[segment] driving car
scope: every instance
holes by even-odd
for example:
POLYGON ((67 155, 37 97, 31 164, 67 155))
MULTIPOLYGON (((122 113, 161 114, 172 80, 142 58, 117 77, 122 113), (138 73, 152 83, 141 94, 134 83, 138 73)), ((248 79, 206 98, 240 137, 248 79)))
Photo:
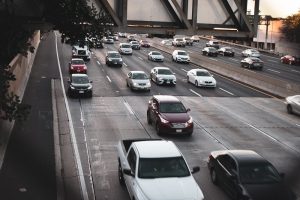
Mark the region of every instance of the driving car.
POLYGON ((285 98, 285 103, 287 107, 287 112, 290 114, 299 114, 300 116, 300 95, 296 95, 292 96, 289 96, 285 98))
POLYGON ((106 54, 106 64, 109 66, 115 66, 113 65, 117 66, 122 67, 123 63, 123 61, 121 55, 116 51, 108 51, 106 54))
POLYGON ((215 88, 217 84, 216 81, 210 73, 205 69, 192 69, 187 72, 187 82, 190 83, 191 83, 198 87, 210 87, 215 88))
POLYGON ((190 38, 194 41, 192 42, 199 42, 200 40, 200 39, 198 35, 194 35, 190 38))
POLYGON ((84 46, 74 45, 72 48, 72 58, 81 58, 85 61, 89 61, 91 57, 91 54, 89 49, 85 44, 84 46))
POLYGON ((264 62, 260 59, 256 57, 246 57, 248 58, 243 58, 245 59, 241 60, 241 67, 246 67, 250 69, 255 69, 253 68, 257 69, 262 70, 264 65, 264 62))
POLYGON ((69 72, 70 74, 75 73, 85 73, 86 75, 87 71, 87 67, 84 60, 80 58, 72 58, 70 62, 69 63, 69 72))
POLYGON ((130 42, 132 49, 136 50, 140 50, 140 46, 139 42, 135 41, 130 41, 130 42))
POLYGON ((88 97, 92 97, 93 93, 92 81, 90 81, 87 74, 71 74, 70 79, 69 77, 68 84, 69 84, 67 92, 69 97, 73 97, 77 95, 87 96, 88 97))
POLYGON ((118 32, 118 36, 122 38, 126 38, 126 33, 120 32, 118 32))
POLYGON ((136 40, 135 35, 128 35, 127 38, 128 43, 129 42, 133 41, 137 41, 137 38, 136 40))
POLYGON ((103 38, 103 42, 107 44, 114 44, 114 38, 112 36, 108 36, 103 38))
POLYGON ((157 84, 162 85, 164 84, 171 85, 175 86, 176 84, 176 77, 172 71, 167 67, 155 67, 151 70, 150 75, 150 79, 157 84))
POLYGON ((133 51, 130 43, 121 43, 119 44, 119 48, 118 50, 120 54, 132 55, 133 51))
POLYGON ((286 56, 282 56, 280 59, 281 63, 292 65, 300 65, 300 57, 298 57, 290 55, 284 55, 286 56))
POLYGON ((179 47, 177 46, 185 47, 186 45, 184 40, 182 39, 184 38, 174 38, 172 42, 172 46, 176 46, 179 47))
POLYGON ((217 49, 219 49, 220 45, 219 47, 219 42, 214 40, 211 40, 206 43, 206 47, 213 47, 217 49))
POLYGON ((133 90, 143 90, 150 91, 151 85, 149 77, 148 77, 144 71, 130 71, 127 75, 126 81, 127 87, 128 87, 133 90))
POLYGON ((186 51, 182 50, 174 50, 172 54, 172 60, 176 62, 181 62, 188 63, 190 62, 190 58, 188 53, 186 51))
POLYGON ((206 47, 202 49, 202 54, 204 55, 217 57, 218 56, 218 52, 216 48, 212 47, 206 47))
POLYGON ((241 53, 242 56, 245 57, 255 57, 259 58, 260 56, 260 52, 258 50, 254 49, 245 49, 247 50, 243 50, 241 53))
POLYGON ((235 53, 233 49, 230 47, 222 47, 216 51, 218 51, 218 54, 225 56, 229 56, 233 57, 235 53))
POLYGON ((219 185, 232 199, 265 200, 294 200, 296 199, 295 195, 285 184, 283 180, 283 174, 279 174, 273 165, 264 158, 252 150, 220 150, 218 151, 212 151, 208 159, 208 167, 212 181, 215 185, 219 185))
POLYGON ((150 51, 148 55, 148 60, 155 61, 163 62, 164 60, 164 56, 158 51, 150 51))
POLYGON ((155 95, 149 100, 148 104, 147 115, 147 120, 148 124, 153 124, 155 128, 158 135, 165 134, 174 134, 192 136, 194 126, 193 122, 193 118, 187 113, 191 110, 186 108, 183 104, 177 97, 169 95, 155 95))
POLYGON ((150 43, 146 40, 140 40, 140 44, 142 48, 143 47, 149 48, 150 47, 150 43))
POLYGON ((183 39, 186 45, 192 46, 193 44, 193 39, 192 41, 191 37, 184 37, 183 39))

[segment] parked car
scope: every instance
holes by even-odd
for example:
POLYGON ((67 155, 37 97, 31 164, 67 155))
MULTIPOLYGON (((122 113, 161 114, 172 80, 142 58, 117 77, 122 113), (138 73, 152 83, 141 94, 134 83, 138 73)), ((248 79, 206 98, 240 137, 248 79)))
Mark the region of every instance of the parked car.
POLYGON ((300 57, 293 56, 289 55, 286 55, 280 58, 281 63, 283 63, 291 65, 300 65, 300 57))
POLYGON ((133 51, 130 43, 121 43, 119 44, 119 48, 118 50, 120 54, 132 55, 133 51))
POLYGON ((206 47, 213 47, 217 49, 219 49, 220 45, 219 47, 219 42, 214 40, 211 40, 206 43, 206 47))
POLYGON ((168 46, 171 46, 172 44, 172 40, 163 40, 162 39, 161 44, 168 46))
POLYGON ((190 62, 190 58, 188 53, 186 51, 182 50, 174 50, 172 54, 172 60, 176 62, 181 62, 188 63, 190 62))
POLYGON ((204 55, 217 57, 218 56, 218 52, 216 48, 212 47, 204 47, 206 48, 202 49, 202 54, 204 55))
POLYGON ((194 41, 192 42, 199 42, 200 40, 200 39, 198 35, 194 35, 190 38, 194 41))
POLYGON ((106 54, 106 64, 109 66, 117 66, 122 67, 123 63, 123 61, 121 55, 116 51, 108 51, 106 54))
POLYGON ((148 60, 155 61, 163 62, 164 60, 164 56, 158 51, 150 51, 148 55, 148 60))
POLYGON ((91 57, 91 54, 89 48, 87 46, 83 46, 75 45, 72 47, 72 58, 81 58, 85 61, 89 61, 91 57))
POLYGON ((103 38, 103 42, 106 44, 114 44, 114 38, 112 36, 108 36, 103 38))
POLYGON ((262 70, 264 65, 264 62, 260 59, 256 57, 246 57, 248 58, 243 58, 245 59, 241 60, 241 67, 245 67, 251 69, 257 69, 262 70))
POLYGON ((93 93, 92 81, 90 81, 87 74, 71 74, 70 78, 68 81, 69 87, 68 85, 68 90, 67 92, 69 97, 73 97, 77 95, 92 97, 93 93))
POLYGON ((259 58, 260 56, 260 52, 258 50, 254 49, 247 49, 243 51, 242 50, 241 55, 244 57, 255 57, 259 58))
POLYGON ((193 40, 189 37, 184 37, 183 39, 186 45, 192 46, 193 44, 193 40))
POLYGON ((151 85, 149 77, 148 77, 144 71, 130 71, 127 75, 126 82, 127 86, 133 90, 143 90, 150 91, 151 85))
POLYGON ((182 102, 178 98, 174 96, 166 95, 154 95, 149 101, 148 105, 147 114, 147 120, 148 124, 154 124, 155 128, 158 135, 165 134, 174 134, 192 136, 194 126, 192 117, 188 113, 191 109, 186 109, 182 102))
POLYGON ((287 107, 287 112, 290 114, 294 114, 292 113, 299 114, 300 116, 300 95, 296 95, 292 96, 289 96, 285 98, 285 102, 287 107))
POLYGON ((235 53, 233 49, 230 47, 222 47, 216 51, 218 51, 218 54, 225 56, 229 56, 233 57, 235 53))
POLYGON ((189 82, 193 84, 198 87, 211 87, 215 88, 217 84, 216 81, 210 73, 205 69, 192 69, 187 72, 187 82, 189 82))
POLYGON ((72 58, 70 62, 69 63, 69 72, 70 74, 77 73, 85 73, 86 75, 87 71, 87 67, 84 60, 80 58, 72 58))
POLYGON ((171 141, 155 139, 133 139, 129 140, 123 140, 119 141, 117 146, 118 156, 118 174, 120 185, 126 185, 130 199, 139 200, 186 200, 204 200, 203 194, 192 174, 199 171, 200 167, 196 166, 190 169, 183 155, 175 144, 171 141))
POLYGON ((213 183, 222 187, 227 194, 233 199, 270 200, 295 200, 296 198, 294 194, 283 182, 283 174, 279 174, 273 165, 264 158, 255 152, 250 150, 222 150, 211 152, 208 161, 208 168, 210 172, 211 179, 213 183))
POLYGON ((140 40, 140 44, 142 48, 143 47, 149 48, 150 46, 150 45, 149 41, 145 40, 140 40))
POLYGON ((140 50, 140 46, 139 42, 135 41, 132 41, 130 42, 132 49, 136 50, 140 50))
POLYGON ((185 41, 184 42, 183 38, 174 38, 172 42, 172 46, 175 46, 180 47, 178 46, 185 47, 186 46, 185 41))
POLYGON ((176 77, 172 71, 167 67, 155 67, 151 70, 150 75, 150 79, 157 84, 162 85, 164 84, 171 85, 175 86, 176 84, 176 77))

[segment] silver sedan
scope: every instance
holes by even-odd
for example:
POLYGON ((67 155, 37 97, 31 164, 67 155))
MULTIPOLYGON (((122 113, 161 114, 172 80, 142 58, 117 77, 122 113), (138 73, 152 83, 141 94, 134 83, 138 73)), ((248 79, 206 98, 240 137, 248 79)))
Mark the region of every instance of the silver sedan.
POLYGON ((295 113, 296 114, 300 114, 300 95, 293 95, 295 96, 290 96, 286 97, 286 101, 285 102, 287 106, 287 112, 291 114, 295 113))
POLYGON ((148 56, 148 60, 154 61, 158 61, 163 62, 164 61, 164 57, 160 52, 156 51, 152 51, 150 52, 149 52, 148 56))
POLYGON ((126 81, 127 87, 131 88, 133 90, 143 90, 150 91, 151 85, 149 78, 144 71, 130 71, 127 75, 126 81))

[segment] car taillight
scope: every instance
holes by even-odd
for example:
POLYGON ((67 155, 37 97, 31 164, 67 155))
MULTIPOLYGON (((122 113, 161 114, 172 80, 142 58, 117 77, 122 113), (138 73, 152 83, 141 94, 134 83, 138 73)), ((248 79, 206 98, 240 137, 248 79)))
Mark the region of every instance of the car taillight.
POLYGON ((84 66, 84 70, 87 70, 87 68, 88 67, 84 66))
POLYGON ((74 69, 73 65, 72 67, 71 65, 71 69, 74 69))

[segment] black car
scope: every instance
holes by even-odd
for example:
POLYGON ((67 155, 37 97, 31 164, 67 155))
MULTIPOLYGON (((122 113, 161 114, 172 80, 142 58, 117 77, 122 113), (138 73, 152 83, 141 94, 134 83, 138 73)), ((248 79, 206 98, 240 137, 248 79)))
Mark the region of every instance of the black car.
POLYGON ((218 50, 218 54, 225 56, 229 56, 233 57, 235 53, 234 52, 232 48, 230 47, 223 47, 219 49, 218 50))
POLYGON ((284 183, 283 178, 283 174, 279 174, 273 165, 261 156, 255 152, 250 150, 222 150, 211 152, 208 162, 208 168, 210 172, 212 182, 217 185, 223 188, 226 193, 234 200, 292 200, 297 199, 295 195, 284 183))
POLYGON ((264 66, 264 62, 260 59, 256 57, 248 57, 242 60, 241 61, 241 67, 245 67, 251 69, 257 69, 262 70, 263 66, 264 66))
POLYGON ((70 78, 68 82, 69 84, 68 91, 68 95, 69 97, 82 96, 92 97, 93 93, 92 86, 92 81, 90 81, 87 74, 71 74, 70 78))
POLYGON ((206 47, 202 50, 202 54, 205 55, 209 56, 213 56, 217 57, 218 56, 218 52, 216 48, 212 47, 206 47))
POLYGON ((122 57, 121 57, 120 53, 119 53, 116 51, 108 51, 106 54, 106 64, 109 66, 117 66, 122 67, 123 63, 122 57))

